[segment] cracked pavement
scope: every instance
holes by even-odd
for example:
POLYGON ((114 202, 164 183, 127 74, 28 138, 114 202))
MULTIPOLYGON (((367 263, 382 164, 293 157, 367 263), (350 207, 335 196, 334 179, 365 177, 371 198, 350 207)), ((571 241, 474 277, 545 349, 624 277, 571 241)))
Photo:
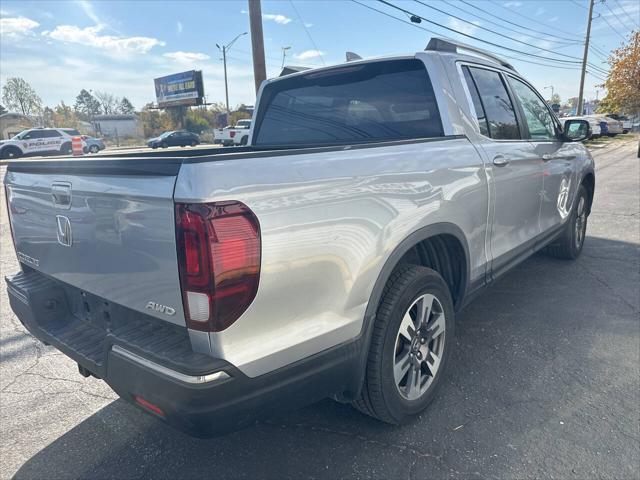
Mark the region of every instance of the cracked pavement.
MULTIPOLYGON (((328 400, 288 414, 267 419, 250 428, 210 441, 193 439, 171 429, 120 400, 102 381, 80 377, 74 362, 30 336, 11 313, 3 284, 0 294, 0 478, 36 479, 111 478, 275 478, 494 479, 515 478, 640 479, 640 176, 636 137, 593 151, 597 166, 596 195, 584 252, 577 262, 563 262, 537 254, 509 273, 458 315, 456 345, 446 382, 429 409, 413 422, 399 428, 379 423, 346 406, 328 400)), ((17 271, 3 200, 0 221, 1 277, 17 271)))

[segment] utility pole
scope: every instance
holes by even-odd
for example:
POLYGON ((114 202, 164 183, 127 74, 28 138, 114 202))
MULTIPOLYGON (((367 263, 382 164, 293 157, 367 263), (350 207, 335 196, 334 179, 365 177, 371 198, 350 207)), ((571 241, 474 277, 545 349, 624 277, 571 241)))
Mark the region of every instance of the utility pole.
POLYGON ((222 53, 223 57, 224 72, 225 92, 226 102, 226 106, 227 120, 231 112, 230 111, 229 103, 228 86, 227 72, 226 53, 230 48, 236 41, 240 37, 247 34, 247 32, 243 32, 235 37, 233 40, 226 45, 221 46, 217 43, 216 46, 222 53))
POLYGON ((552 85, 544 87, 544 89, 551 89, 551 93, 550 104, 553 100, 554 94, 554 87, 555 86, 552 85))
POLYGON ((578 101, 576 115, 581 116, 583 109, 584 91, 584 86, 587 62, 591 27, 593 10, 594 4, 594 0, 590 0, 589 9, 588 19, 585 42, 580 83, 578 101))
POLYGON ((260 0, 248 0, 252 46, 254 74, 255 88, 257 93, 263 81, 266 80, 266 67, 264 49, 262 22, 261 5, 260 0))

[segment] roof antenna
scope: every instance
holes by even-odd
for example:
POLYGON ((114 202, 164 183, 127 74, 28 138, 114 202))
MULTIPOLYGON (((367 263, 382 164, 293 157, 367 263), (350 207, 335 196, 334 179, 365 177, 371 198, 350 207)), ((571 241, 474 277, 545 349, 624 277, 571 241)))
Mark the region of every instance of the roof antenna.
POLYGON ((362 60, 362 57, 357 54, 356 53, 347 51, 346 54, 346 61, 348 62, 358 60, 362 60))

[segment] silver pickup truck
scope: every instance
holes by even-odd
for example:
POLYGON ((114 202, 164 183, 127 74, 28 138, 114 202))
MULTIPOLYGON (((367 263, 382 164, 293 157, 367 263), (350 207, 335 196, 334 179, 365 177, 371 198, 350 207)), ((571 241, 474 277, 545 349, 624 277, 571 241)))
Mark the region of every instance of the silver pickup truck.
POLYGON ((12 310, 34 336, 76 360, 81 374, 102 378, 123 398, 176 427, 202 437, 237 428, 274 410, 303 405, 327 397, 349 403, 384 422, 399 423, 422 411, 434 397, 454 345, 455 315, 477 292, 540 248, 559 258, 576 259, 582 250, 595 184, 593 160, 581 141, 589 136, 589 122, 574 119, 561 124, 535 89, 505 61, 471 48, 433 38, 426 50, 413 55, 358 61, 289 74, 263 82, 248 145, 231 150, 214 149, 10 162, 5 179, 12 234, 22 271, 6 279, 12 310))

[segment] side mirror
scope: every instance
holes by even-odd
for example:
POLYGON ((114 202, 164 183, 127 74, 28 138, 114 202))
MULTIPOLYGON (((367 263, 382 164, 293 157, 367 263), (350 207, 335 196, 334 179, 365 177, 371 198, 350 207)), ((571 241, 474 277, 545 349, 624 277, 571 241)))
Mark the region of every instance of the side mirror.
POLYGON ((577 142, 583 141, 587 139, 591 136, 591 129, 588 120, 573 119, 565 121, 564 126, 564 136, 566 141, 577 142))

